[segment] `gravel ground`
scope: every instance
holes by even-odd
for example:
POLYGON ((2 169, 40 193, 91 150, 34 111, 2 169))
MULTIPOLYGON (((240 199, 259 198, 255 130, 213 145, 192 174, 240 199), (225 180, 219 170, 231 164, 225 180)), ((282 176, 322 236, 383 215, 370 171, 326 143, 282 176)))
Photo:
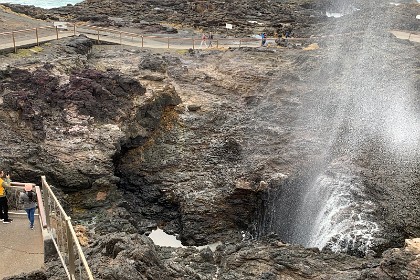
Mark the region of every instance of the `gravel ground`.
POLYGON ((37 27, 40 26, 51 25, 51 23, 49 22, 31 18, 25 15, 19 14, 13 12, 9 9, 4 6, 0 5, 0 32, 4 32, 24 29, 37 27))

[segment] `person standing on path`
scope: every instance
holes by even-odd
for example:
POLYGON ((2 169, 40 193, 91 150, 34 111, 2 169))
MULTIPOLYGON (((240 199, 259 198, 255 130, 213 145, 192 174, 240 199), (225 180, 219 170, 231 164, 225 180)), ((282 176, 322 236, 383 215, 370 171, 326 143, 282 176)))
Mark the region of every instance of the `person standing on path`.
POLYGON ((207 37, 205 33, 202 33, 202 40, 200 46, 202 49, 203 43, 207 48, 207 44, 206 41, 207 37))
POLYGON ((209 48, 212 47, 213 35, 213 34, 211 31, 209 34, 209 45, 208 46, 209 48))
POLYGON ((265 32, 261 34, 261 46, 265 47, 266 45, 267 35, 265 32))
POLYGON ((27 214, 30 224, 30 229, 34 230, 34 218, 36 207, 36 193, 32 190, 33 188, 31 184, 25 184, 24 191, 25 192, 21 192, 19 198, 19 202, 24 204, 23 206, 27 214))
POLYGON ((3 221, 4 224, 7 224, 13 221, 13 219, 9 219, 8 214, 8 203, 6 193, 6 188, 10 186, 10 176, 8 173, 5 177, 5 175, 4 171, 0 171, 0 221, 3 221))

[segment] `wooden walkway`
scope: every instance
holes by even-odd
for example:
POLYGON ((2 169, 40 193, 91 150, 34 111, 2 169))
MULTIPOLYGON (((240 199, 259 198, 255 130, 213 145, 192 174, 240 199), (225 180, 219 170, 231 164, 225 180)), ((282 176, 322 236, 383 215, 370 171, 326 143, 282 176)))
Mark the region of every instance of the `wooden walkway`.
POLYGON ((25 214, 18 215, 10 214, 9 215, 13 220, 13 222, 9 224, 4 224, 0 221, 0 234, 1 238, 0 249, 0 280, 4 277, 17 275, 24 272, 30 272, 42 268, 44 261, 44 248, 42 232, 38 217, 39 216, 35 216, 35 229, 31 230, 29 227, 29 222, 25 211, 25 214))
MULTIPOLYGON (((76 36, 82 34, 98 42, 124 45, 128 46, 150 48, 156 48, 187 49, 191 48, 200 49, 207 48, 210 41, 206 40, 207 46, 200 46, 201 39, 197 38, 181 38, 173 35, 171 36, 158 35, 160 36, 144 35, 135 33, 125 32, 113 29, 90 26, 77 26, 77 28, 73 26, 66 30, 59 29, 55 27, 44 27, 0 33, 0 50, 9 51, 16 51, 20 48, 35 46, 47 42, 67 37, 76 36)), ((219 38, 212 41, 212 48, 227 47, 239 47, 243 46, 258 47, 261 40, 253 38, 219 38)), ((274 39, 268 41, 274 43, 274 39)))
MULTIPOLYGON (((72 26, 65 30, 52 26, 35 28, 10 32, 0 33, 0 50, 11 50, 16 52, 18 48, 29 47, 39 45, 43 43, 58 39, 82 34, 98 42, 124 45, 129 46, 146 48, 175 49, 206 49, 210 41, 206 41, 206 46, 201 46, 201 39, 197 38, 182 38, 175 35, 168 36, 160 35, 153 36, 127 32, 113 29, 92 26, 82 25, 80 26, 72 26)), ((261 39, 251 38, 219 38, 212 40, 212 48, 243 47, 258 47, 261 43, 261 39)), ((415 42, 420 42, 420 34, 416 34, 403 31, 390 31, 396 38, 409 40, 415 42)), ((330 35, 326 36, 305 38, 288 38, 290 42, 297 43, 304 41, 312 41, 321 40, 325 37, 338 36, 338 35, 330 35)), ((275 38, 267 38, 268 44, 275 44, 275 38)), ((357 36, 362 36, 364 35, 346 34, 338 34, 340 35, 357 36)))

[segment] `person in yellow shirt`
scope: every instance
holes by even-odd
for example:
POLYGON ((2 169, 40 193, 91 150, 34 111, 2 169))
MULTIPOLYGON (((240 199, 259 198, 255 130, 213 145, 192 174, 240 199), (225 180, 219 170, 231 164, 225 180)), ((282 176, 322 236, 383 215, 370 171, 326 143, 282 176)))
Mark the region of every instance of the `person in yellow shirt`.
POLYGON ((5 188, 10 186, 10 175, 6 173, 6 177, 4 171, 0 171, 0 222, 1 220, 5 224, 11 223, 13 220, 8 217, 8 203, 5 188))

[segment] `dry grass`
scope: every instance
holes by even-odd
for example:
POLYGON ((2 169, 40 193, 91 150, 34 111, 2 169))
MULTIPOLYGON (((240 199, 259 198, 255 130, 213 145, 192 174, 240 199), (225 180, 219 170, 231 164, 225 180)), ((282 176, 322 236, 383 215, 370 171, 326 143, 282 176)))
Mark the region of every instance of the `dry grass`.
POLYGON ((308 46, 302 49, 305 50, 307 51, 320 49, 319 45, 316 43, 312 43, 314 44, 311 44, 308 46))

